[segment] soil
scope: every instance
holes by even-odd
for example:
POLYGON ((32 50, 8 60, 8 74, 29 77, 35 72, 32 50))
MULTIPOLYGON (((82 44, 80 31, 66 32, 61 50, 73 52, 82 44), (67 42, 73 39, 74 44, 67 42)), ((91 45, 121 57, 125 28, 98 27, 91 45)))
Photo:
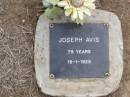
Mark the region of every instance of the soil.
MULTIPOLYGON (((37 85, 35 76, 34 63, 34 58, 33 60, 34 52, 34 39, 35 31, 37 20, 40 14, 44 13, 43 12, 42 2, 39 0, 0 0, 0 97, 51 97, 40 92, 40 90, 37 85)), ((113 93, 105 97, 130 97, 130 0, 97 0, 96 4, 98 9, 102 9, 116 13, 119 17, 122 23, 123 36, 124 40, 124 72, 121 84, 119 89, 113 93)))

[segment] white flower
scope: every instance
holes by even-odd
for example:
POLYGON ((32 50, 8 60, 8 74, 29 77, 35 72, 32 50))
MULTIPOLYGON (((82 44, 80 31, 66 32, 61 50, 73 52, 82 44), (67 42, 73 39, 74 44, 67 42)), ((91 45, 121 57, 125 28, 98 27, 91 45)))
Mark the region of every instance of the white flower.
POLYGON ((58 2, 58 6, 60 7, 64 7, 65 11, 65 15, 67 16, 71 16, 71 18, 72 20, 78 22, 76 23, 81 23, 79 22, 83 21, 84 17, 85 14, 89 16, 91 16, 91 10, 96 8, 95 7, 94 1, 96 0, 62 0, 58 2))

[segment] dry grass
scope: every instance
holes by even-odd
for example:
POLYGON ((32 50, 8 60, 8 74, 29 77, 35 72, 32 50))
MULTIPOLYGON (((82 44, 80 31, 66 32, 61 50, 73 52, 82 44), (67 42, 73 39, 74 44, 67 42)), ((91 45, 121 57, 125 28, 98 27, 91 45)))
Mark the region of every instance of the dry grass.
MULTIPOLYGON (((34 52, 33 53, 34 46, 34 42, 35 28, 37 20, 38 17, 41 12, 42 8, 42 5, 40 0, 0 0, 0 97, 47 97, 47 95, 41 93, 39 89, 38 88, 35 77, 34 64, 33 58, 34 52)), ((122 23, 123 30, 124 44, 125 49, 124 50, 124 63, 125 67, 123 79, 120 88, 114 93, 106 97, 130 97, 130 45, 130 3, 128 3, 128 0, 101 0, 97 2, 97 6, 100 8, 110 11, 114 12, 119 16, 122 23)))

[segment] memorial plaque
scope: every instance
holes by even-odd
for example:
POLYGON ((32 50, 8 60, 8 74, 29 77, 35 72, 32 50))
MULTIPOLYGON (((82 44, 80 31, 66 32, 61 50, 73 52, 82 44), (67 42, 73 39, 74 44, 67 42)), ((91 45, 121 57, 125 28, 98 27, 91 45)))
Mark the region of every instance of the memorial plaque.
POLYGON ((54 24, 50 24, 49 30, 50 30, 50 68, 50 73, 51 77, 58 78, 102 78, 109 74, 109 39, 108 26, 107 24, 99 23, 86 23, 83 25, 79 25, 72 23, 52 23, 54 24))

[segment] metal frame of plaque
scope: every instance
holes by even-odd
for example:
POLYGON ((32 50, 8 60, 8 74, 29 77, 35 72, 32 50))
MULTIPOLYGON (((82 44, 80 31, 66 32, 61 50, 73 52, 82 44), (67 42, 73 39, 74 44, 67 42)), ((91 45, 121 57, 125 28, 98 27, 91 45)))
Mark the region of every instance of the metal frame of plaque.
POLYGON ((50 78, 75 78, 102 78, 108 76, 109 76, 109 39, 108 26, 107 24, 99 23, 86 23, 83 25, 79 25, 72 23, 52 23, 49 28, 50 30, 50 78))

